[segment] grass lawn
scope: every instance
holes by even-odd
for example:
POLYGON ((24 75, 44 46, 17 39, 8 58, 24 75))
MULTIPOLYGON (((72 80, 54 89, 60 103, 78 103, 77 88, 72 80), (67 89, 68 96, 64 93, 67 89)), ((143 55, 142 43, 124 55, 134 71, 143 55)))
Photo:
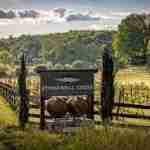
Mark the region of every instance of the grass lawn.
POLYGON ((77 131, 73 134, 67 136, 62 134, 49 133, 45 131, 37 131, 29 129, 22 131, 16 128, 8 128, 0 129, 0 150, 54 150, 149 150, 150 146, 150 134, 149 130, 143 129, 138 130, 109 127, 110 128, 99 127, 98 129, 90 128, 82 128, 77 131))
POLYGON ((4 98, 0 96, 0 126, 7 126, 16 125, 17 124, 17 120, 16 113, 11 109, 9 105, 5 100, 4 98))

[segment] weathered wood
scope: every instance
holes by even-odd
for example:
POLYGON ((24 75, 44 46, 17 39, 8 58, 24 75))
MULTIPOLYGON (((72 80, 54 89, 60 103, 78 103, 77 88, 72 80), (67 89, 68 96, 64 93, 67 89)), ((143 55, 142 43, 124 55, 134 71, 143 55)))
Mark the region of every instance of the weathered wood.
MULTIPOLYGON (((40 90, 40 97, 41 95, 40 102, 40 129, 43 130, 44 130, 46 125, 45 118, 45 111, 46 109, 45 104, 45 100, 42 90, 40 90)), ((40 89, 42 89, 42 84, 40 81, 40 89)))
POLYGON ((43 73, 50 72, 71 72, 69 71, 74 72, 90 72, 95 73, 99 70, 97 69, 76 69, 66 70, 62 70, 58 69, 60 70, 54 69, 52 70, 37 70, 37 73, 40 73, 45 72, 43 73))
POLYGON ((116 103, 116 101, 113 105, 115 106, 113 107, 124 107, 129 108, 142 109, 150 109, 150 105, 147 105, 135 104, 121 103, 116 103))
POLYGON ((112 49, 110 48, 106 48, 104 49, 103 58, 103 67, 102 74, 101 91, 101 110, 102 118, 103 122, 105 122, 109 123, 112 118, 111 111, 112 113, 114 98, 114 89, 113 84, 114 76, 113 72, 114 66, 112 56, 112 49))
POLYGON ((40 106, 39 105, 31 104, 30 103, 29 107, 35 109, 40 109, 40 106))
POLYGON ((143 119, 150 120, 150 116, 142 115, 133 114, 119 113, 112 113, 112 116, 117 116, 129 118, 134 119, 143 119))
POLYGON ((1 82, 0 83, 0 93, 5 99, 10 105, 11 103, 11 106, 14 106, 16 103, 16 93, 15 88, 11 86, 8 84, 1 82))

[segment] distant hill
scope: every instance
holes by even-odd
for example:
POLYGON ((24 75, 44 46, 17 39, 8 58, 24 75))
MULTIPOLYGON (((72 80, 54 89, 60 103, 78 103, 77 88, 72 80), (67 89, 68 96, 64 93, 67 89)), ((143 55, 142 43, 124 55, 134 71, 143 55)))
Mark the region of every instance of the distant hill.
POLYGON ((71 32, 42 35, 31 36, 27 35, 23 35, 17 38, 10 37, 9 39, 1 39, 0 42, 0 51, 1 49, 0 57, 0 61, 4 51, 5 52, 5 56, 11 58, 9 63, 13 63, 18 64, 20 55, 24 52, 26 53, 28 63, 30 64, 34 64, 51 62, 54 64, 58 63, 65 64, 72 64, 74 61, 79 60, 90 63, 95 64, 97 60, 101 57, 101 55, 103 48, 102 48, 104 44, 111 43, 112 41, 112 36, 114 32, 112 31, 69 31, 71 32))

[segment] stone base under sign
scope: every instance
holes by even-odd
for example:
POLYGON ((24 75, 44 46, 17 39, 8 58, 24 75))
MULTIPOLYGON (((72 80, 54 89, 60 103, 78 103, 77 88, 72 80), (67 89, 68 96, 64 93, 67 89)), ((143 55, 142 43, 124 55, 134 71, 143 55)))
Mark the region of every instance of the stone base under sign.
POLYGON ((72 132, 81 127, 94 127, 94 120, 89 119, 77 118, 75 119, 57 118, 53 120, 51 120, 46 122, 48 130, 52 132, 60 132, 67 133, 72 132))

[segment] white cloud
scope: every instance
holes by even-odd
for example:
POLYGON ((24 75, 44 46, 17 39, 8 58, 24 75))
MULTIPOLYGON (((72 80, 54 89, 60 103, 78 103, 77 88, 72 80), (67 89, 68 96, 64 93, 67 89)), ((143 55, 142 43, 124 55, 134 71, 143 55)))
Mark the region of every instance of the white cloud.
POLYGON ((76 14, 71 14, 67 16, 66 17, 66 21, 96 21, 100 20, 100 17, 99 16, 95 16, 89 13, 90 14, 78 13, 74 13, 76 14))
POLYGON ((118 17, 125 17, 131 14, 131 12, 111 12, 111 15, 118 17))
MULTIPOLYGON (((62 22, 67 21, 65 22, 78 21, 98 21, 102 19, 107 20, 120 20, 130 14, 130 12, 109 12, 106 14, 102 14, 98 12, 94 13, 91 11, 86 12, 88 11, 79 12, 76 10, 72 10, 61 8, 57 8, 46 11, 42 10, 13 10, 13 12, 15 15, 15 16, 23 18, 32 18, 37 20, 41 20, 49 22, 62 22)), ((7 13, 7 11, 5 10, 2 11, 5 13, 7 13)), ((1 15, 0 13, 0 17, 1 19, 1 15)), ((16 0, 15 0, 13 1, 18 1, 16 0)))
POLYGON ((89 26, 88 29, 91 30, 117 30, 117 25, 103 24, 93 24, 89 26))
POLYGON ((4 37, 7 35, 11 35, 32 34, 37 34, 55 32, 66 32, 70 30, 116 30, 118 25, 123 17, 125 17, 124 13, 119 13, 119 15, 115 12, 109 12, 106 14, 100 12, 84 11, 72 10, 60 8, 54 8, 56 9, 46 10, 33 10, 39 14, 35 17, 28 15, 25 17, 20 17, 19 12, 23 12, 26 10, 13 10, 14 14, 15 12, 15 17, 11 18, 0 19, 0 37, 4 37))

